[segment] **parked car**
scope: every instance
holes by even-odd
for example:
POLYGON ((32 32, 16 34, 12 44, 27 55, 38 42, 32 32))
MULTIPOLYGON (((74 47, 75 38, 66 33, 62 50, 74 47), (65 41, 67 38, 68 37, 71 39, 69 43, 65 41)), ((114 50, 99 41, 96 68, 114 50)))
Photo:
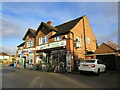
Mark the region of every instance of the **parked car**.
POLYGON ((87 60, 83 60, 83 61, 79 63, 78 69, 80 72, 81 74, 83 71, 87 71, 96 73, 96 75, 98 75, 102 72, 105 72, 106 70, 106 66, 104 62, 99 59, 85 59, 87 60))

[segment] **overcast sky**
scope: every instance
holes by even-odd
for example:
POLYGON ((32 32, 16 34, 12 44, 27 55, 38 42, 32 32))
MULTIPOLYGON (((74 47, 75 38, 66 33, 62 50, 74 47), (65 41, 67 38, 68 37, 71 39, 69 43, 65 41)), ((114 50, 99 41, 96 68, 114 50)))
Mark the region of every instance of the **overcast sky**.
POLYGON ((118 3, 116 2, 92 2, 49 2, 7 2, 3 2, 2 5, 2 10, 0 9, 2 12, 2 19, 0 18, 2 21, 2 40, 3 40, 2 44, 1 48, 2 46, 3 51, 7 52, 11 52, 15 53, 17 45, 18 45, 23 42, 22 39, 29 27, 30 28, 37 29, 41 21, 46 22, 50 20, 53 22, 53 26, 55 26, 63 23, 76 18, 86 15, 89 21, 96 38, 98 42, 98 44, 100 44, 109 40, 109 41, 118 42, 118 3))

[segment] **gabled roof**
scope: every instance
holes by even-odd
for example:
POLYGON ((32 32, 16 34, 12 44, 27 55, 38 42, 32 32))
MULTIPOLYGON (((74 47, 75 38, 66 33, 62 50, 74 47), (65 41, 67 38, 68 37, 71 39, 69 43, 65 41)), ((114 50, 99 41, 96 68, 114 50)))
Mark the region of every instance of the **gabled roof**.
POLYGON ((21 43, 21 44, 16 47, 19 47, 24 46, 25 42, 21 43))
POLYGON ((38 28, 35 34, 36 35, 37 35, 39 31, 42 27, 46 28, 47 32, 49 32, 53 31, 57 32, 57 28, 54 27, 46 23, 42 22, 41 23, 38 28))
POLYGON ((98 54, 107 53, 112 53, 119 52, 113 48, 105 43, 103 43, 97 48, 99 49, 95 50, 94 54, 98 54))
POLYGON ((56 36, 65 34, 69 33, 72 28, 82 19, 85 15, 83 16, 78 18, 67 22, 60 25, 58 25, 54 27, 46 23, 42 22, 41 23, 38 28, 36 32, 36 36, 37 34, 42 27, 43 27, 47 28, 45 29, 48 30, 48 32, 54 31, 57 33, 49 38, 52 38, 56 36))
POLYGON ((0 55, 6 56, 10 56, 8 54, 4 52, 0 52, 0 55))
POLYGON ((69 21, 60 25, 59 25, 56 26, 54 27, 58 29, 57 33, 50 37, 51 38, 55 37, 56 36, 65 34, 69 33, 72 28, 85 16, 81 16, 83 17, 80 17, 76 19, 69 21))
POLYGON ((36 32, 34 29, 28 28, 28 30, 23 38, 24 41, 25 39, 30 32, 32 36, 35 36, 35 32, 36 32))

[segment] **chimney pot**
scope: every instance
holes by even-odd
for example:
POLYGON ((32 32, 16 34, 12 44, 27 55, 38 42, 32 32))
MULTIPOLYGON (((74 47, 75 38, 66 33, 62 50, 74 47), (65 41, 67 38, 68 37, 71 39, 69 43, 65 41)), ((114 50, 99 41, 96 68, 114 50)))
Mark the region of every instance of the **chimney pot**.
POLYGON ((46 23, 52 26, 52 21, 49 21, 46 23))

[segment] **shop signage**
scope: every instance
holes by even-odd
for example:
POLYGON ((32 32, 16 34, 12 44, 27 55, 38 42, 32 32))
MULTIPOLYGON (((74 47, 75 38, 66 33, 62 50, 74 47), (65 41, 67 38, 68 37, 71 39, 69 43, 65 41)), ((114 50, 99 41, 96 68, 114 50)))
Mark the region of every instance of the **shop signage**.
POLYGON ((39 46, 36 47, 36 50, 41 50, 51 48, 59 47, 66 46, 66 40, 62 41, 56 42, 55 43, 51 43, 39 46))
POLYGON ((18 50, 18 55, 25 54, 35 53, 34 52, 35 48, 30 48, 28 49, 18 50))
POLYGON ((51 48, 57 47, 66 46, 66 40, 62 41, 61 41, 53 43, 50 44, 51 48))
POLYGON ((37 45, 36 50, 41 50, 45 49, 50 48, 50 45, 49 44, 45 44, 45 45, 38 46, 37 45))
POLYGON ((22 54, 28 54, 28 50, 24 50, 23 49, 22 54))
POLYGON ((22 50, 18 50, 18 55, 21 55, 22 54, 22 50))

